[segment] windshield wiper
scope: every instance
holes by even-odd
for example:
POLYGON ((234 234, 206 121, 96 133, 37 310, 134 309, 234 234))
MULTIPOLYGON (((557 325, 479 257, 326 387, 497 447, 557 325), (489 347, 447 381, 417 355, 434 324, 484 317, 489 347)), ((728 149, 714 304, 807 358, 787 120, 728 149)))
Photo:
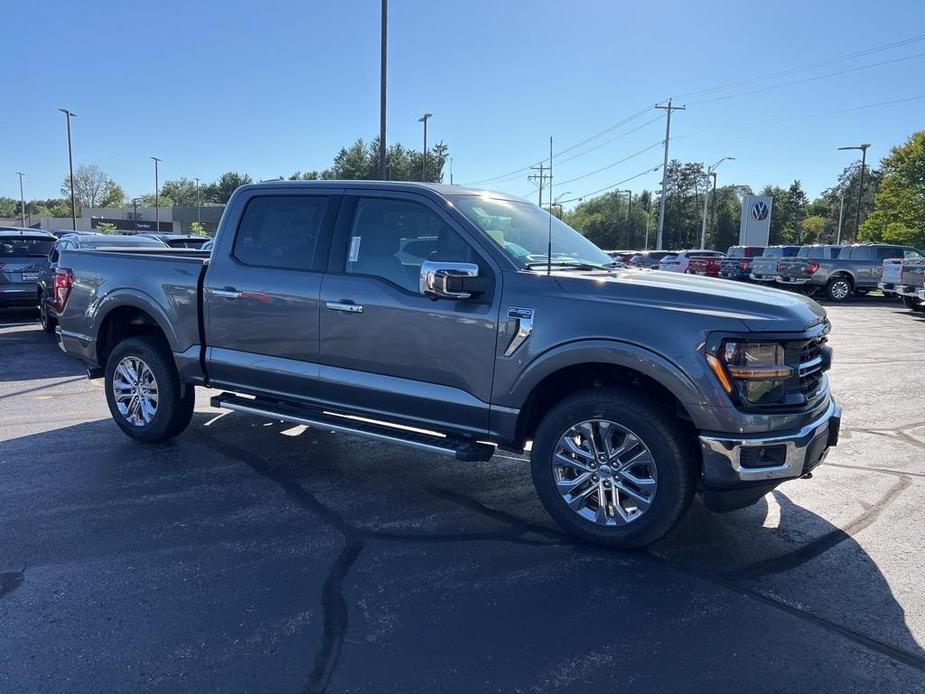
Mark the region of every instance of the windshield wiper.
POLYGON ((551 266, 555 268, 570 268, 582 270, 612 270, 616 268, 616 263, 600 264, 584 261, 554 261, 550 263, 546 261, 531 262, 526 264, 527 269, 544 268, 551 266))

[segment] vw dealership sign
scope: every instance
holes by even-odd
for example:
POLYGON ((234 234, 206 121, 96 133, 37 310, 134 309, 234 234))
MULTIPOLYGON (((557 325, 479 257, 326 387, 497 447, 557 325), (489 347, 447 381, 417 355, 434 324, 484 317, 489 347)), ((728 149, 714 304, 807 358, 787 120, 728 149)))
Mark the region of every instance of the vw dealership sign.
POLYGON ((760 246, 767 246, 769 241, 772 200, 772 196, 757 196, 745 195, 743 199, 740 226, 739 245, 760 246))

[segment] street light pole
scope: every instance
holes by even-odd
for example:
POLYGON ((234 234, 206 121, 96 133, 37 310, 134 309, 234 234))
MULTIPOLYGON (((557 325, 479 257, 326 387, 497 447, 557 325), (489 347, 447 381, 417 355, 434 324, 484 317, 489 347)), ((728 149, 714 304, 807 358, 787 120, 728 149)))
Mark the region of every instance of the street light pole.
POLYGON ((137 213, 138 205, 138 197, 132 199, 133 205, 133 209, 134 227, 136 236, 139 230, 138 225, 138 211, 137 213))
POLYGON ((423 123, 423 150, 422 171, 421 180, 426 182, 427 158, 427 120, 434 115, 430 113, 425 113, 417 120, 423 123))
POLYGON ((856 214, 856 225, 855 225, 853 241, 856 242, 859 233, 861 205, 863 193, 864 179, 866 164, 866 155, 867 149, 871 146, 869 143, 856 146, 851 146, 839 147, 838 150, 862 150, 862 161, 859 181, 856 214))
POLYGON ((715 191, 716 174, 715 171, 722 162, 726 160, 734 160, 735 157, 727 156, 722 158, 708 168, 704 177, 706 181, 704 196, 704 202, 701 234, 700 249, 705 249, 705 241, 709 201, 710 185, 710 178, 712 175, 714 190, 715 191))
POLYGON ((843 220, 844 202, 844 190, 841 190, 839 195, 840 201, 839 214, 837 232, 837 245, 841 245, 842 227, 843 220))
POLYGON ((16 171, 19 178, 20 195, 21 207, 21 225, 24 229, 26 227, 25 218, 25 206, 23 188, 23 179, 24 173, 20 171, 16 171))
POLYGON ((65 108, 57 109, 66 115, 67 128, 68 150, 69 173, 70 191, 70 196, 72 215, 72 230, 76 231, 76 212, 74 186, 72 151, 71 124, 71 117, 76 116, 76 114, 65 108))
POLYGON ((197 212, 197 221, 201 226, 201 209, 200 186, 200 178, 194 178, 196 186, 197 212))
POLYGON ((160 233, 159 220, 159 182, 158 165, 162 160, 155 156, 149 156, 154 161, 155 167, 155 233, 160 233))
POLYGON ((386 180, 386 108, 387 54, 388 0, 382 0, 381 5, 380 63, 380 120, 379 143, 379 175, 381 180, 386 180))

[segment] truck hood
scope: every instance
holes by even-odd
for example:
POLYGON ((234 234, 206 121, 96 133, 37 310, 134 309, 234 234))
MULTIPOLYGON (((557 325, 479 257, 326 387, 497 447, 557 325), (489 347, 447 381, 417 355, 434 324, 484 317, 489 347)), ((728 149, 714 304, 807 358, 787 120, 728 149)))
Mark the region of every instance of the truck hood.
POLYGON ((563 291, 635 306, 651 306, 654 310, 702 315, 705 321, 712 320, 718 324, 738 320, 750 331, 802 332, 824 320, 827 314, 821 306, 809 298, 787 291, 768 288, 722 279, 646 270, 626 270, 610 272, 565 272, 556 274, 563 291))

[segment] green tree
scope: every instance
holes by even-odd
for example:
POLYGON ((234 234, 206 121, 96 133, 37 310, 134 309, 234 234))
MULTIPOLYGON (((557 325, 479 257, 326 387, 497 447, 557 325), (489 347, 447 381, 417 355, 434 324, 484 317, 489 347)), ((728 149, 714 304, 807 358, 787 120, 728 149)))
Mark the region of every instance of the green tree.
POLYGON ((925 248, 925 131, 917 131, 902 145, 892 148, 889 154, 881 161, 882 181, 875 198, 873 211, 862 224, 859 237, 866 240, 908 244, 925 248))
POLYGON ((193 221, 190 225, 190 233, 194 235, 205 236, 207 235, 204 227, 201 223, 197 221, 193 221))
MULTIPOLYGON (((76 202, 81 208, 110 207, 118 207, 123 205, 125 196, 123 189, 105 174, 103 170, 95 164, 79 166, 74 172, 74 194, 76 202)), ((60 189, 61 194, 69 200, 70 192, 70 176, 67 176, 63 182, 60 189)))
POLYGON ((117 228, 115 224, 107 222, 100 222, 97 226, 98 233, 105 234, 114 234, 117 228))
MULTIPOLYGON (((196 181, 184 177, 178 179, 165 181, 161 186, 160 195, 171 200, 174 205, 195 207, 197 203, 197 190, 196 181)), ((202 197, 201 189, 198 196, 201 201, 202 197)))
POLYGON ((203 187, 201 191, 204 201, 223 204, 226 204, 231 195, 239 186, 248 184, 254 181, 249 175, 231 171, 225 173, 215 182, 203 187))

